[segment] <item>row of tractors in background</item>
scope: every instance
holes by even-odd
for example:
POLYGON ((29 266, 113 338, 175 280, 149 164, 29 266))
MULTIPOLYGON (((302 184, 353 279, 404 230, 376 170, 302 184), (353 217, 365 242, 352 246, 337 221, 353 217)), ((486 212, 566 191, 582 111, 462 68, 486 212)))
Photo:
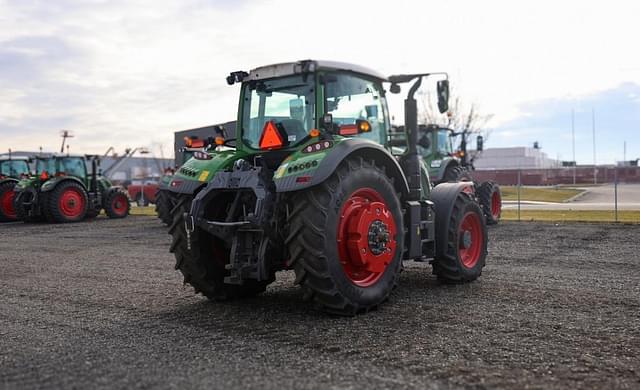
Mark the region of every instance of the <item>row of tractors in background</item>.
POLYGON ((7 222, 21 220, 25 222, 45 221, 55 223, 77 222, 89 218, 95 218, 103 209, 109 218, 124 218, 129 214, 130 206, 128 194, 123 188, 114 185, 99 172, 100 157, 95 155, 75 156, 57 156, 22 158, 10 157, 0 160, 0 222, 7 222), (29 163, 35 159, 35 175, 30 172, 29 163), (91 171, 87 170, 87 165, 91 165, 91 171))

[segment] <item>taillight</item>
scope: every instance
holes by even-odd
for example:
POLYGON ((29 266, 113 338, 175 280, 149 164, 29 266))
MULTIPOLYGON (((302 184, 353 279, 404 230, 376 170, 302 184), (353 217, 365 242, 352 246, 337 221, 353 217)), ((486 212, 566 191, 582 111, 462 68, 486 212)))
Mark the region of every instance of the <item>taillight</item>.
POLYGON ((262 134, 260 138, 259 145, 261 149, 273 149, 280 148, 284 145, 284 141, 283 137, 273 121, 269 121, 265 123, 262 134))
POLYGON ((47 171, 45 170, 41 173, 40 178, 42 180, 47 180, 49 179, 49 175, 47 171))

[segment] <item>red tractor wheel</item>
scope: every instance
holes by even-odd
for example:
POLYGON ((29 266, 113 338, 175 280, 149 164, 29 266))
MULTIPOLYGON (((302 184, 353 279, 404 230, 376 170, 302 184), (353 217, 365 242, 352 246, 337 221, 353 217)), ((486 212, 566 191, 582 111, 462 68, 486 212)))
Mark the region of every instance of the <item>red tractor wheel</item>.
POLYGON ((486 220, 488 225, 498 224, 501 214, 502 202, 501 193, 498 184, 492 181, 486 181, 479 185, 477 191, 478 199, 483 209, 486 220))
POLYGON ((450 215, 446 215, 447 208, 436 204, 436 255, 433 265, 433 271, 441 281, 449 283, 460 283, 473 281, 479 277, 485 264, 488 238, 486 226, 481 207, 466 192, 459 192, 451 210, 450 215))
POLYGON ((392 182, 383 171, 371 162, 353 158, 343 162, 332 176, 320 185, 297 193, 290 199, 289 232, 286 241, 290 255, 289 265, 295 269, 297 283, 301 284, 308 297, 326 311, 342 315, 350 315, 371 310, 387 299, 395 286, 401 269, 404 244, 403 218, 399 198, 392 182))
POLYGON ((106 214, 110 218, 122 218, 126 217, 129 213, 130 209, 130 205, 129 200, 127 193, 123 190, 114 188, 114 189, 109 190, 104 200, 104 206, 106 214))
POLYGON ((15 193, 13 190, 15 183, 14 181, 8 181, 0 184, 0 222, 8 222, 17 220, 17 216, 16 211, 14 207, 14 203, 15 193))
POLYGON ((69 181, 60 182, 46 197, 46 202, 45 213, 49 222, 61 223, 76 222, 84 219, 88 209, 88 197, 84 188, 79 184, 74 181, 69 181))

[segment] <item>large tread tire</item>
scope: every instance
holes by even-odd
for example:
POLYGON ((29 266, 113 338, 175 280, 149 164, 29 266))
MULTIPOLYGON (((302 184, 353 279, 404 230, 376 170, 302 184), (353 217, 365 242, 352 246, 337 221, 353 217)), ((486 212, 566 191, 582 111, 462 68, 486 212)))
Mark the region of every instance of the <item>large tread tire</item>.
POLYGON ((402 268, 402 256, 404 241, 403 218, 399 196, 396 192, 392 181, 382 168, 375 166, 374 162, 356 158, 349 158, 338 167, 334 174, 320 185, 294 193, 290 201, 290 214, 288 218, 289 231, 286 243, 290 256, 290 264, 295 270, 296 282, 302 286, 306 298, 312 300, 321 310, 340 315, 353 315, 374 309, 387 300, 392 291, 397 285, 397 281, 402 268), (397 228, 395 253, 377 281, 372 285, 363 287, 355 284, 347 274, 340 258, 337 238, 343 205, 350 200, 353 193, 364 188, 373 189, 382 196, 397 228))
POLYGON ((488 236, 486 225, 481 207, 466 193, 460 192, 457 196, 450 216, 437 216, 437 218, 449 218, 447 231, 436 231, 436 235, 446 234, 446 245, 436 247, 436 256, 433 262, 433 272, 441 282, 454 284, 475 281, 481 274, 486 261, 488 236), (461 247, 464 240, 462 229, 467 217, 478 223, 476 235, 471 234, 471 246, 477 243, 479 246, 475 256, 471 256, 473 261, 464 263, 467 258, 464 254, 465 249, 461 247))
POLYGON ((171 212, 175 206, 175 202, 173 201, 171 193, 167 191, 163 190, 159 190, 156 197, 156 201, 155 210, 157 214, 159 219, 167 226, 171 225, 172 221, 171 212))
POLYGON ((194 232, 190 234, 191 248, 189 249, 187 241, 187 234, 184 222, 184 213, 189 212, 193 198, 189 196, 179 196, 176 205, 172 211, 173 221, 169 229, 169 233, 172 237, 170 252, 174 253, 176 260, 175 269, 180 271, 183 275, 185 284, 189 284, 194 287, 196 294, 201 293, 212 301, 222 301, 255 296, 265 291, 267 286, 275 279, 264 281, 247 280, 241 285, 224 284, 224 277, 229 273, 224 269, 225 261, 219 253, 215 253, 214 238, 196 228, 194 232))
POLYGON ((104 198, 104 207, 106 215, 111 219, 115 219, 124 218, 128 216, 130 212, 130 204, 127 192, 119 188, 112 188, 107 190, 107 192, 104 198))
POLYGON ((472 177, 468 169, 461 166, 458 165, 454 166, 450 166, 446 169, 442 182, 451 182, 468 181, 472 181, 472 177))
POLYGON ((481 183, 478 187, 476 191, 480 205, 482 206, 487 225, 493 225, 498 224, 501 216, 502 204, 502 198, 500 189, 497 183, 490 181, 481 183))
POLYGON ((0 222, 12 222, 18 220, 17 215, 14 204, 15 194, 13 190, 15 186, 16 182, 10 180, 3 182, 0 186, 0 222))
POLYGON ((43 205, 43 211, 48 222, 59 223, 69 223, 82 221, 86 216, 88 209, 88 196, 86 191, 83 186, 74 181, 63 181, 56 186, 53 190, 47 193, 40 193, 41 198, 39 203, 43 205), (64 202, 66 197, 70 198, 74 201, 64 202), (78 203, 77 207, 74 205, 78 203), (63 205, 67 203, 67 206, 63 205))

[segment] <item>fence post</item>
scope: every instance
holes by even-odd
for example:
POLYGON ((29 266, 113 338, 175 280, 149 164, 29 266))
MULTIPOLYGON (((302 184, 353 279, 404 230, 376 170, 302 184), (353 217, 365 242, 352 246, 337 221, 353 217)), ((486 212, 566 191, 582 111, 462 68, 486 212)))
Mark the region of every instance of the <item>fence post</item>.
POLYGON ((518 177, 517 175, 518 181, 517 191, 518 205, 518 221, 522 220, 521 219, 521 192, 520 194, 521 188, 521 171, 522 170, 518 169, 518 177))
POLYGON ((614 192, 615 222, 618 222, 618 168, 616 165, 614 172, 614 192))

